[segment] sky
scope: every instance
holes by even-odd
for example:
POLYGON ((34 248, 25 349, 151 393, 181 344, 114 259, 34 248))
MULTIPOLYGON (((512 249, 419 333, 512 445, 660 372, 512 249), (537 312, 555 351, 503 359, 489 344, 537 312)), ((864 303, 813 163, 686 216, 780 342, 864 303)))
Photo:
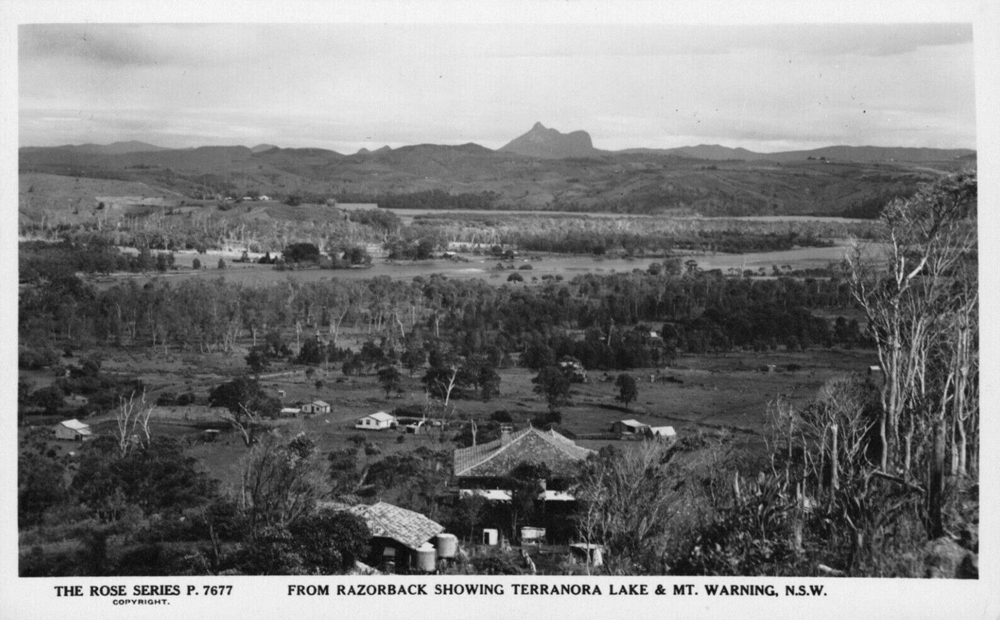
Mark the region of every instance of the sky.
POLYGON ((22 147, 138 140, 170 148, 233 144, 328 148, 344 153, 387 145, 476 143, 495 149, 529 130, 536 121, 564 132, 586 130, 597 148, 613 150, 636 147, 663 148, 713 143, 765 152, 815 148, 834 144, 976 149, 976 132, 972 29, 970 24, 631 25, 623 24, 534 25, 369 24, 249 24, 26 24, 18 27, 19 142, 22 147))

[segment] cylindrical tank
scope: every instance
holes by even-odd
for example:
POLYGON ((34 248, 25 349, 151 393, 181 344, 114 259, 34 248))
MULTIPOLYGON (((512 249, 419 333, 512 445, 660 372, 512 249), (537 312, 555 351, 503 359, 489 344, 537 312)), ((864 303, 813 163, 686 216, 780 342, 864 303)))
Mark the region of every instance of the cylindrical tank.
POLYGON ((530 527, 521 527, 521 542, 530 544, 538 542, 545 537, 546 530, 544 528, 530 527))
POLYGON ((418 570, 429 573, 436 571, 436 552, 434 546, 429 543, 424 543, 416 552, 416 565, 418 570))
POLYGON ((458 546, 458 539, 454 534, 442 533, 437 536, 436 541, 436 550, 438 558, 447 559, 456 558, 458 546))

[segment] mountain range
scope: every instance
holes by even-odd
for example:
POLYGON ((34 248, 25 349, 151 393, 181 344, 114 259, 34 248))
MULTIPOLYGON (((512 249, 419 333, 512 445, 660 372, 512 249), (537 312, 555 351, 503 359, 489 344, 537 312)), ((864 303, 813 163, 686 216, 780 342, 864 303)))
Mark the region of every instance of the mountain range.
POLYGON ((241 196, 250 190, 281 198, 298 194, 323 203, 329 197, 348 202, 376 202, 387 195, 416 194, 433 191, 487 196, 492 208, 609 211, 641 213, 689 212, 705 215, 848 214, 869 210, 893 197, 911 195, 919 183, 977 164, 974 150, 833 146, 811 150, 763 153, 711 144, 667 149, 630 149, 615 151, 596 149, 587 131, 561 132, 537 123, 530 130, 495 151, 474 143, 455 145, 421 144, 344 154, 322 148, 279 148, 271 144, 166 149, 142 142, 119 142, 111 144, 20 148, 20 172, 138 182, 194 198, 208 198, 225 194, 241 196))
MULTIPOLYGON (((739 147, 735 148, 718 145, 699 145, 663 149, 651 148, 630 148, 617 151, 603 150, 594 147, 590 134, 582 129, 565 133, 536 122, 529 131, 499 148, 496 152, 545 159, 581 158, 611 156, 618 154, 639 154, 673 156, 715 161, 729 160, 790 162, 809 158, 861 162, 892 161, 917 162, 939 161, 975 155, 975 151, 970 149, 947 149, 900 147, 853 146, 837 145, 808 150, 798 150, 768 153, 755 152, 739 147)), ((21 147, 21 154, 52 150, 91 155, 122 155, 168 151, 190 151, 202 148, 244 148, 240 147, 206 147, 170 149, 139 141, 124 141, 103 145, 95 144, 67 145, 52 147, 21 147)), ((260 144, 248 149, 252 153, 261 153, 280 148, 271 144, 260 144)), ((363 147, 355 155, 383 154, 393 149, 386 146, 373 151, 363 147)), ((342 154, 324 149, 288 149, 298 151, 325 151, 336 157, 342 154)), ((476 144, 470 143, 455 148, 461 148, 476 144)))

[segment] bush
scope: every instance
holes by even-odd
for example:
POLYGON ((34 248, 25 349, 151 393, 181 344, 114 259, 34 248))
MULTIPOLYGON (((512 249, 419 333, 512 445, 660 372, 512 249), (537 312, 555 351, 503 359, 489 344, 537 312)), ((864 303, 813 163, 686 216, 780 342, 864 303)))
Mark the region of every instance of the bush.
POLYGON ((504 424, 508 424, 513 423, 513 419, 509 412, 505 410, 498 410, 491 414, 490 420, 493 421, 504 424))
POLYGON ((473 559, 472 562, 477 574, 488 575, 519 575, 524 573, 509 556, 487 556, 473 559))

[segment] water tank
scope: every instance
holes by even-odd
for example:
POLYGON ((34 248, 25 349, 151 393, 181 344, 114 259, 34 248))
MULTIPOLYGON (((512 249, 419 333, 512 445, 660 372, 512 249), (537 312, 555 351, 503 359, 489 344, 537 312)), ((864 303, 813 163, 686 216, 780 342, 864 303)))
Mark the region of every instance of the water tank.
POLYGON ((438 558, 447 559, 456 558, 458 546, 458 539, 454 534, 442 533, 437 536, 436 541, 436 550, 438 558))
POLYGON ((483 544, 491 546, 496 546, 498 543, 498 539, 499 535, 498 530, 494 529, 483 529, 483 544))
POLYGON ((416 552, 416 566, 418 570, 430 573, 436 571, 436 552, 434 546, 429 543, 424 543, 416 552))
POLYGON ((529 527, 521 527, 521 540, 522 544, 532 544, 537 543, 544 539, 546 532, 545 528, 529 527))

